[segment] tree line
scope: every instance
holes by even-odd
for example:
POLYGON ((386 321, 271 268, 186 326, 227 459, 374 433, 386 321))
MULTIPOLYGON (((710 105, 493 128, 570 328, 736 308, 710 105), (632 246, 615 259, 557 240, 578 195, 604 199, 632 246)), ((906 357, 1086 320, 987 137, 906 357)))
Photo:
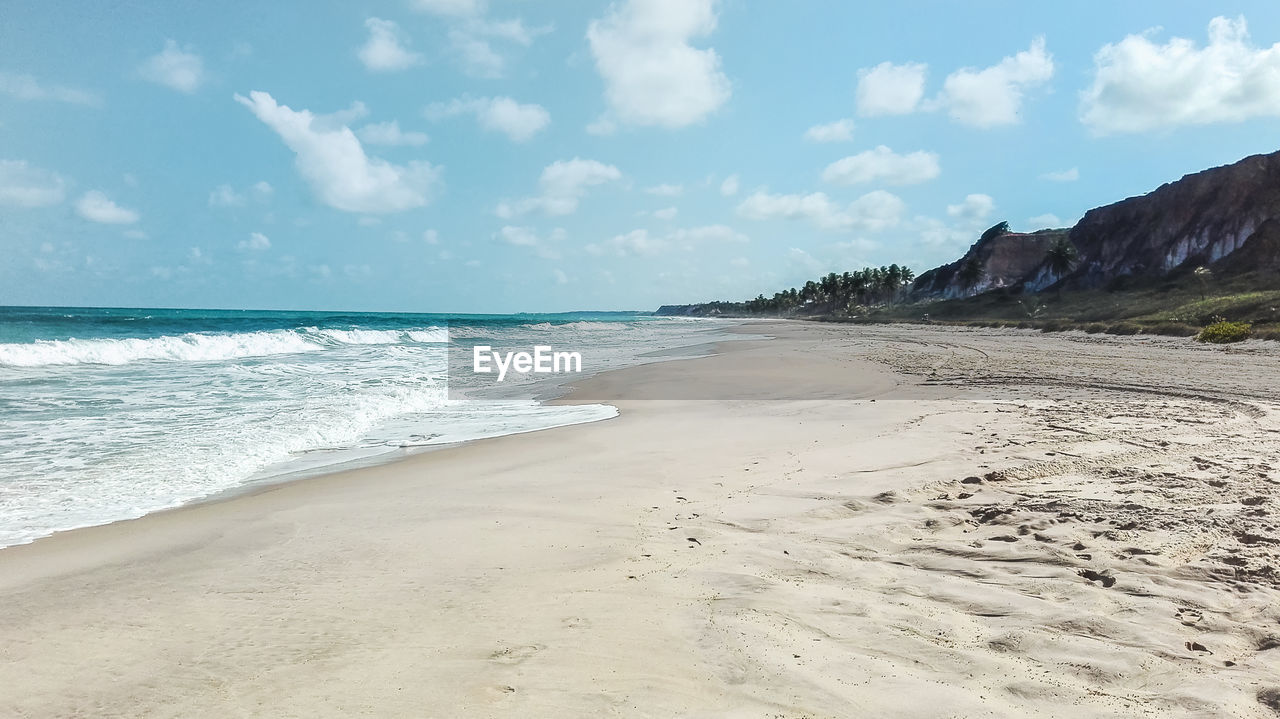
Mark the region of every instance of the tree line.
POLYGON ((915 278, 915 273, 908 267, 893 264, 880 267, 868 267, 852 272, 830 273, 816 280, 810 280, 799 288, 792 288, 775 293, 771 298, 762 294, 742 304, 744 311, 755 314, 776 313, 780 314, 802 309, 814 311, 835 311, 854 307, 894 303, 901 299, 903 292, 915 278))

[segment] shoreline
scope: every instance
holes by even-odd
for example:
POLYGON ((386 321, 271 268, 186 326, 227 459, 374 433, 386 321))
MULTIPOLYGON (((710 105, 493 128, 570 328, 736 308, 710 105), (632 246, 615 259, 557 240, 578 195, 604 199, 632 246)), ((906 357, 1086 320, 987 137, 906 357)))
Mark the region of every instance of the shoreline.
MULTIPOLYGON (((147 511, 140 515, 62 529, 16 544, 0 546, 0 553, 11 548, 25 546, 67 533, 124 522, 133 522, 153 515, 176 511, 203 504, 227 501, 279 485, 304 481, 333 474, 351 472, 405 461, 424 454, 468 445, 474 442, 604 421, 616 418, 616 414, 609 417, 568 422, 563 424, 518 430, 487 436, 441 443, 394 447, 389 446, 365 453, 357 453, 355 446, 341 451, 354 454, 349 458, 308 464, 304 460, 308 452, 288 461, 263 468, 239 484, 169 506, 147 511)), ((710 356, 722 344, 739 340, 712 340, 677 346, 638 355, 634 366, 710 356)), ((566 376, 546 380, 538 384, 530 399, 540 405, 553 406, 560 404, 590 404, 585 402, 564 401, 571 392, 570 384, 581 380, 577 377, 566 376)), ((749 320, 730 323, 720 331, 735 334, 734 328, 749 324, 749 320)), ((583 375, 582 380, 602 373, 624 368, 599 370, 583 375)), ((690 333, 689 338, 717 330, 713 328, 690 333)))
POLYGON ((584 381, 563 401, 622 396, 616 420, 476 441, 383 465, 272 486, 254 494, 70 532, 0 551, 0 629, 8 639, 0 679, 24 691, 0 701, 0 712, 16 715, 409 714, 430 716, 919 715, 945 705, 955 715, 1267 715, 1280 587, 1265 570, 1274 551, 1267 526, 1280 453, 1274 441, 1280 400, 1265 382, 1280 376, 1274 355, 978 332, 869 330, 791 323, 774 328, 775 341, 732 341, 722 354, 610 371, 584 381), (1144 393, 1142 382, 1187 396, 1144 393), (1092 389, 1102 379, 1125 390, 1092 389), (1214 513, 1184 511, 1210 502, 1214 513), (1232 400, 1249 383, 1259 391, 1232 400))

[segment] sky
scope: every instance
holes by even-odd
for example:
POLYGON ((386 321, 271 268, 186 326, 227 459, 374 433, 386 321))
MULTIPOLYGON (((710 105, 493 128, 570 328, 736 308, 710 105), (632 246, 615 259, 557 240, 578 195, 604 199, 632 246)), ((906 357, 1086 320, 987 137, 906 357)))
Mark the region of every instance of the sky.
POLYGON ((521 0, 368 0, 249 3, 5 0, 0 27, 0 305, 248 308, 436 312, 493 312, 649 309, 665 304, 768 295, 829 272, 896 263, 922 271, 959 257, 985 228, 1005 219, 1017 230, 1071 226, 1089 209, 1154 189, 1191 172, 1280 148, 1280 5, 1271 0, 1205 3, 1182 0, 1059 3, 706 0, 622 0, 594 3, 521 0))

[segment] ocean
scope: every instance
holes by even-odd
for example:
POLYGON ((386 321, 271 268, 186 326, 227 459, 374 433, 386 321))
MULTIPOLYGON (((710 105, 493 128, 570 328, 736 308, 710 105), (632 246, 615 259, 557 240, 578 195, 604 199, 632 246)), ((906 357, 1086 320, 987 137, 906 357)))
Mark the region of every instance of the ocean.
POLYGON ((539 402, 579 375, 511 381, 499 390, 455 369, 462 352, 448 349, 481 342, 498 346, 585 349, 584 371, 593 372, 668 358, 672 350, 727 338, 719 321, 656 317, 640 313, 596 313, 479 315, 203 310, 0 307, 0 547, 25 543, 57 531, 133 518, 252 485, 392 459, 445 444, 611 418, 618 410, 608 405, 553 406, 539 402))

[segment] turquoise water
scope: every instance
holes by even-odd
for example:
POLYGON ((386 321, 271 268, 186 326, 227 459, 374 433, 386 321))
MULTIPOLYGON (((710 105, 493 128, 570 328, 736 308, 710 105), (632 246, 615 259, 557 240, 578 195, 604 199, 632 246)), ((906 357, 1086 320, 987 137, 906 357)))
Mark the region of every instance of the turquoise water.
POLYGON ((449 344, 484 342, 500 346, 548 345, 585 350, 587 370, 597 371, 645 361, 642 354, 705 341, 706 323, 637 313, 589 313, 493 315, 0 307, 0 546, 27 542, 55 531, 135 517, 278 476, 356 460, 385 459, 430 446, 608 418, 617 412, 608 405, 546 406, 518 393, 470 396, 467 373, 449 372, 449 344))

